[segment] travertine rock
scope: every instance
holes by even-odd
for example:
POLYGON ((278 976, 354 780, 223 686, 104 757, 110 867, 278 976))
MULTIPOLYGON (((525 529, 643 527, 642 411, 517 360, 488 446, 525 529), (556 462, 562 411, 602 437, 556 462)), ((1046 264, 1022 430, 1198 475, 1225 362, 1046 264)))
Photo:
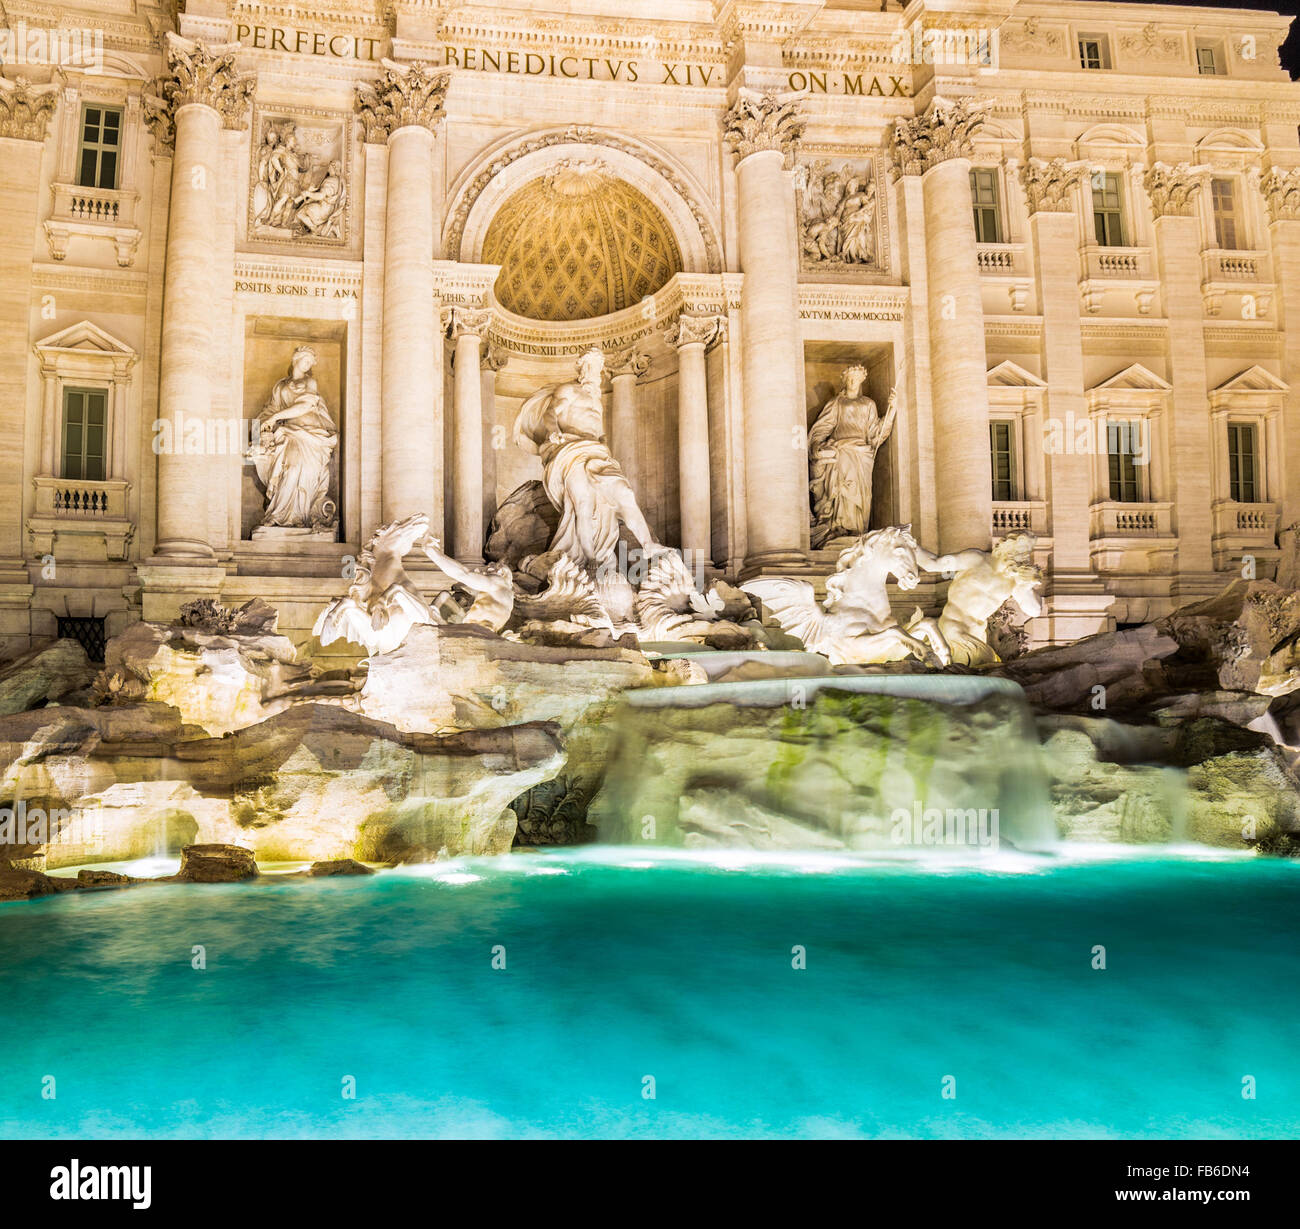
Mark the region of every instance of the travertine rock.
POLYGON ((655 670, 640 652, 624 648, 549 647, 509 641, 477 627, 463 626, 415 627, 396 651, 371 659, 359 706, 366 715, 406 731, 484 730, 537 721, 554 721, 568 731, 625 689, 658 686, 672 680, 655 670))
POLYGON ((259 873, 251 850, 237 845, 219 844, 188 845, 181 851, 181 868, 174 878, 178 882, 201 883, 214 883, 235 882, 256 878, 259 873))
POLYGON ((80 819, 71 830, 83 839, 54 841, 45 848, 47 866, 135 859, 177 851, 181 845, 222 843, 246 846, 262 861, 310 860, 421 861, 439 854, 505 852, 516 831, 511 801, 560 770, 563 759, 559 729, 546 722, 442 736, 409 734, 336 706, 304 704, 221 738, 208 738, 181 723, 175 709, 155 704, 93 709, 55 708, 0 718, 0 792, 80 819))
POLYGON ((147 700, 161 701, 175 707, 186 721, 200 726, 212 735, 219 735, 250 726, 288 707, 295 697, 301 697, 310 680, 310 667, 296 663, 296 652, 290 639, 272 631, 214 632, 203 628, 140 622, 107 643, 104 671, 96 685, 101 697, 111 703, 129 703, 147 700))
POLYGON ((5 665, 0 671, 0 716, 20 712, 91 688, 97 670, 89 662, 85 651, 76 640, 60 639, 47 647, 28 653, 5 665))
POLYGON ((603 785, 587 814, 604 840, 695 846, 729 845, 756 848, 894 849, 894 812, 915 807, 999 809, 1002 834, 1014 841, 1040 824, 1048 836, 1046 788, 1022 704, 1014 696, 992 695, 968 706, 887 695, 816 690, 803 706, 714 703, 697 706, 619 707, 605 726, 611 741, 603 785))

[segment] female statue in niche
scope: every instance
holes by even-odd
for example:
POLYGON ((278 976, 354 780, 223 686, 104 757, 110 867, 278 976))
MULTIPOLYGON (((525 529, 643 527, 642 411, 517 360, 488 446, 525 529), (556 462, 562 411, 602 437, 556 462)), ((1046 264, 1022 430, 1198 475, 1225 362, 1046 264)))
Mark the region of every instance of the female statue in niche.
POLYGON ((312 374, 317 357, 311 347, 303 345, 293 351, 288 375, 276 383, 258 418, 258 438, 249 454, 266 489, 266 504, 261 526, 333 533, 337 524, 337 506, 329 497, 333 455, 339 440, 334 422, 312 374))
POLYGON ((815 550, 836 537, 861 535, 869 529, 874 464, 877 452, 890 435, 896 418, 896 389, 891 392, 885 416, 879 416, 875 401, 861 392, 868 373, 862 365, 852 365, 843 372, 843 390, 825 405, 809 434, 810 467, 813 520, 811 543, 815 550))

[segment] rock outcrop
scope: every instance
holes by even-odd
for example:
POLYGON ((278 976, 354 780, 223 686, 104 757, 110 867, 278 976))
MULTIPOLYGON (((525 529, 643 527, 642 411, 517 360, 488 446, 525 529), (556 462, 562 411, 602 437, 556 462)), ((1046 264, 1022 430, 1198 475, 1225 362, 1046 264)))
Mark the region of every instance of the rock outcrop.
POLYGON ((88 660, 85 650, 75 640, 61 639, 48 646, 26 654, 0 668, 0 715, 9 715, 88 692, 94 682, 96 670, 88 660))
POLYGON ((306 703, 218 739, 183 723, 174 709, 156 704, 91 709, 53 708, 0 718, 0 792, 70 821, 43 849, 47 867, 98 861, 134 860, 194 844, 242 844, 263 861, 354 859, 362 861, 424 861, 444 850, 451 854, 504 852, 512 844, 516 822, 509 804, 522 793, 558 772, 563 762, 560 730, 551 722, 441 736, 409 733, 335 706, 306 703))
POLYGON ((621 647, 595 648, 551 647, 508 640, 475 626, 416 626, 397 650, 371 659, 358 704, 362 713, 406 731, 486 730, 539 721, 554 721, 566 732, 585 721, 596 719, 618 694, 630 688, 655 687, 674 680, 657 671, 640 651, 621 647))
POLYGON ((237 845, 219 844, 200 844, 183 847, 180 868, 173 881, 185 883, 216 883, 239 882, 255 878, 260 874, 251 850, 237 845))

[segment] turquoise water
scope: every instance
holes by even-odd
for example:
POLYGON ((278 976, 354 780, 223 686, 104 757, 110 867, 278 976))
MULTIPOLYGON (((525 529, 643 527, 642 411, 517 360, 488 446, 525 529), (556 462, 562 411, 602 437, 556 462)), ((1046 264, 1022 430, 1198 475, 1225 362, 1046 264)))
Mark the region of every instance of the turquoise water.
POLYGON ((580 853, 468 860, 369 878, 80 894, 0 907, 0 1134, 6 1137, 801 1136, 1294 1137, 1300 1129, 1300 1074, 1294 1035, 1300 1012, 1300 865, 1249 859, 1064 860, 1006 856, 987 864, 867 864, 813 857, 770 863, 736 857, 714 864, 607 849, 580 853), (1105 945, 1107 970, 1091 968, 1093 945, 1105 945), (206 970, 191 968, 193 945, 206 948, 206 970), (1258 1098, 1242 1099, 1242 1077, 1254 1076, 1258 1098), (806 948, 806 970, 791 968, 794 946, 806 948), (506 969, 492 969, 493 946, 504 945, 506 969), (40 1096, 45 1076, 54 1076, 55 1099, 40 1096), (941 1096, 947 1076, 955 1077, 955 1099, 941 1096))

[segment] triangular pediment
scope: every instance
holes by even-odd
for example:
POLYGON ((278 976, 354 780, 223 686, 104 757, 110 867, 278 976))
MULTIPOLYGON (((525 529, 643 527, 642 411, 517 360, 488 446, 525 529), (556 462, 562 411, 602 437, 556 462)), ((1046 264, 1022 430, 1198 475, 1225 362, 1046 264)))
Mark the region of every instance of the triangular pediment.
POLYGON ((1171 385, 1149 369, 1140 364, 1134 364, 1110 377, 1089 391, 1094 392, 1158 392, 1162 393, 1170 391, 1171 385))
POLYGON ((1251 393, 1284 393, 1288 391, 1288 385, 1259 365, 1255 365, 1243 371, 1215 389, 1216 393, 1246 392, 1251 393))
POLYGON ((90 321, 81 321, 36 342, 36 350, 70 350, 124 357, 135 358, 135 351, 125 343, 90 321))
POLYGON ((1042 379, 1010 360, 1005 360, 987 371, 987 382, 990 387, 1003 387, 1021 389, 1044 389, 1048 386, 1042 379))

